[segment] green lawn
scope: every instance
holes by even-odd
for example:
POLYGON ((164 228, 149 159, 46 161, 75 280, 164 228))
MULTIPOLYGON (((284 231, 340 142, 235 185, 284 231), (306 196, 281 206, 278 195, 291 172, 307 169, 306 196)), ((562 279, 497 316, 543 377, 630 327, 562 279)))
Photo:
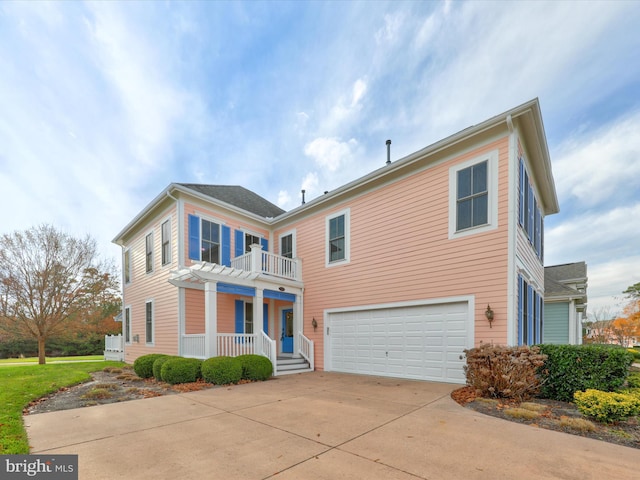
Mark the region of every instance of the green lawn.
MULTIPOLYGON (((102 355, 88 355, 86 356, 55 357, 46 357, 46 363, 51 363, 65 361, 63 362, 78 361, 102 361, 105 357, 102 355)), ((0 359, 0 365, 20 363, 38 363, 38 357, 30 357, 28 358, 20 358, 0 359)))
POLYGON ((90 379, 89 372, 101 370, 107 366, 123 366, 122 362, 101 362, 92 362, 65 363, 45 365, 29 365, 15 366, 7 365, 0 369, 0 454, 29 454, 29 448, 28 441, 22 418, 23 408, 33 400, 58 390, 63 387, 77 384, 90 379))

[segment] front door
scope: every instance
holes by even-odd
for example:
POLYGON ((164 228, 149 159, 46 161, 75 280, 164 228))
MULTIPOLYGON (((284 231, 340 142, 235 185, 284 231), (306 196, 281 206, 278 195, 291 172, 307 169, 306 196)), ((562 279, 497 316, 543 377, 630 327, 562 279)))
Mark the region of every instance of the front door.
POLYGON ((282 328, 281 343, 282 353, 293 353, 293 309, 286 309, 282 311, 282 328))

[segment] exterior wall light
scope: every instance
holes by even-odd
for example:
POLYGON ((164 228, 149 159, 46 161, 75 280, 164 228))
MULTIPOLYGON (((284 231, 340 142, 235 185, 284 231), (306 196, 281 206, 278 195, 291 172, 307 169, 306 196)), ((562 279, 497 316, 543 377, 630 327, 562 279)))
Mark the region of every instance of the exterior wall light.
POLYGON ((485 311, 485 315, 490 325, 490 328, 492 328, 492 322, 494 319, 494 312, 491 308, 489 304, 488 303, 487 308, 485 311))
POLYGON ((314 332, 317 328, 317 324, 318 325, 316 320, 314 319, 316 318, 313 318, 311 323, 314 330, 314 332))

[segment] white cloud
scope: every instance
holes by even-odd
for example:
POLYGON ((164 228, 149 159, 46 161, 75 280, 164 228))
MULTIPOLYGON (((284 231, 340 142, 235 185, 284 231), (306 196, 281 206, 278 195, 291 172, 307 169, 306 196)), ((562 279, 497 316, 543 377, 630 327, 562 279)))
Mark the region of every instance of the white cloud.
POLYGON ((317 166, 325 169, 330 172, 334 172, 339 169, 342 165, 350 161, 353 154, 353 150, 357 147, 358 143, 354 138, 346 142, 342 142, 337 138, 330 138, 322 137, 315 139, 307 144, 304 149, 305 155, 313 158, 317 166))
POLYGON ((564 142, 554 156, 553 170, 559 197, 572 196, 578 199, 585 208, 605 202, 618 195, 625 197, 629 196, 636 197, 640 190, 640 119, 640 111, 619 120, 596 131, 587 133, 582 132, 564 142))
POLYGON ((393 14, 388 14, 384 16, 384 26, 377 31, 375 35, 375 40, 378 45, 386 43, 390 43, 395 41, 403 25, 404 15, 401 11, 393 14))
POLYGON ((292 200, 290 194, 285 190, 280 190, 278 194, 277 205, 282 208, 285 209, 290 205, 292 200))
POLYGON ((623 258, 613 259, 604 263, 593 265, 588 265, 588 297, 589 311, 593 312, 599 308, 610 307, 613 313, 619 312, 624 304, 626 299, 622 293, 627 287, 640 281, 640 255, 623 258))

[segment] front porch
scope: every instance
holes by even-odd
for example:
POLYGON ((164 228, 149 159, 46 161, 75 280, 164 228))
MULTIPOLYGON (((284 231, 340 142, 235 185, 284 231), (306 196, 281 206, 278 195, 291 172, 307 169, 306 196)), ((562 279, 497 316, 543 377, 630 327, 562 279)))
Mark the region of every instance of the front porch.
POLYGON ((179 352, 181 356, 205 359, 217 356, 238 356, 244 354, 256 354, 263 355, 270 359, 274 367, 274 375, 292 371, 312 371, 314 367, 314 344, 303 334, 303 284, 301 280, 301 260, 283 257, 261 250, 259 245, 253 245, 251 252, 233 259, 230 266, 203 262, 172 272, 169 282, 182 289, 180 298, 185 298, 180 316, 179 341, 179 352), (200 309, 192 308, 193 300, 188 300, 195 296, 200 309), (204 302, 201 295, 193 290, 204 291, 204 302), (288 312, 285 338, 285 312, 288 312), (231 308, 235 304, 235 319, 231 308), (204 309, 204 322, 201 316, 204 309), (235 328, 235 333, 228 332, 235 328))

